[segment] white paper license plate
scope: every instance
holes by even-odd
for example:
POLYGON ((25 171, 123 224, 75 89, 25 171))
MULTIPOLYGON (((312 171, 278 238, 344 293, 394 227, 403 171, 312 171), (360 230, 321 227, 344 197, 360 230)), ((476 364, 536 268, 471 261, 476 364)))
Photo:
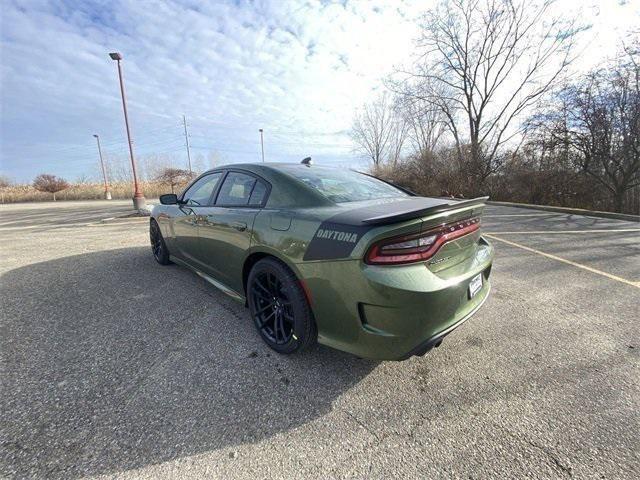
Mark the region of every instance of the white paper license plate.
POLYGON ((483 278, 482 274, 479 274, 472 278, 472 279, 470 283, 469 284, 469 298, 473 298, 481 289, 483 284, 483 278))

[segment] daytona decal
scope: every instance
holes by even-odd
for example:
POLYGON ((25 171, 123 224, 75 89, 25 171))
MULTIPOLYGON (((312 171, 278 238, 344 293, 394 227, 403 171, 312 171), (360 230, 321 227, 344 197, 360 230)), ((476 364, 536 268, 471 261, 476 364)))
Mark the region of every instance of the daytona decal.
POLYGON ((319 229, 318 230, 315 237, 322 238, 332 240, 340 241, 344 241, 352 243, 357 243, 358 238, 357 234, 340 231, 319 229))
POLYGON ((367 226, 361 226, 341 224, 332 222, 322 222, 308 246, 304 256, 304 260, 314 260, 337 259, 349 257, 362 235, 373 227, 367 226))

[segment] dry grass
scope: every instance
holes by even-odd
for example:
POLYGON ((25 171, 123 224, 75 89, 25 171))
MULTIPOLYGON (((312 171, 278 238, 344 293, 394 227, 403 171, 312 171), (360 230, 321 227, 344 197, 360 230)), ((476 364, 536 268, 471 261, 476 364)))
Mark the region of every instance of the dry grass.
MULTIPOLYGON (((23 185, 14 185, 0 189, 0 202, 5 203, 51 201, 53 198, 51 194, 37 191, 29 184, 23 185)), ((72 184, 71 187, 56 194, 56 200, 60 201, 69 200, 85 200, 100 199, 104 198, 104 185, 99 183, 84 183, 80 184, 72 184)), ((158 198, 159 194, 170 193, 171 190, 169 186, 160 182, 141 182, 141 187, 146 198, 158 198)), ((119 182, 111 185, 110 188, 113 199, 128 199, 133 197, 133 187, 131 183, 119 182)), ((179 191, 178 187, 175 191, 179 191)))

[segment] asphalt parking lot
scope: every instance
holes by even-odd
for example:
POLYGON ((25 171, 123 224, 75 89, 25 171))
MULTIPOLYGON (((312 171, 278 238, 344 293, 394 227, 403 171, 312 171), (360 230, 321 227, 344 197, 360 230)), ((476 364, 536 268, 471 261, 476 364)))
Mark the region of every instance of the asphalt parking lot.
POLYGON ((299 356, 283 357, 271 352, 258 337, 245 309, 182 267, 156 265, 148 246, 147 218, 99 220, 126 212, 129 202, 60 202, 53 204, 0 206, 0 296, 1 302, 0 477, 68 478, 95 476, 126 478, 460 478, 636 478, 640 477, 640 227, 639 223, 489 205, 483 223, 496 249, 492 295, 482 310, 428 355, 403 362, 370 362, 320 346, 299 356))

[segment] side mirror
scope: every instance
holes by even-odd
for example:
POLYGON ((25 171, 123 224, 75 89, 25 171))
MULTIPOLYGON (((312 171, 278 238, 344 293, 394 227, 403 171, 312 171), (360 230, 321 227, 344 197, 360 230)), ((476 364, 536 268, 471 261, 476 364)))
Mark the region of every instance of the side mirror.
POLYGON ((160 195, 159 199, 161 204, 164 205, 174 205, 178 204, 178 199, 177 195, 172 193, 173 194, 166 194, 160 195))

